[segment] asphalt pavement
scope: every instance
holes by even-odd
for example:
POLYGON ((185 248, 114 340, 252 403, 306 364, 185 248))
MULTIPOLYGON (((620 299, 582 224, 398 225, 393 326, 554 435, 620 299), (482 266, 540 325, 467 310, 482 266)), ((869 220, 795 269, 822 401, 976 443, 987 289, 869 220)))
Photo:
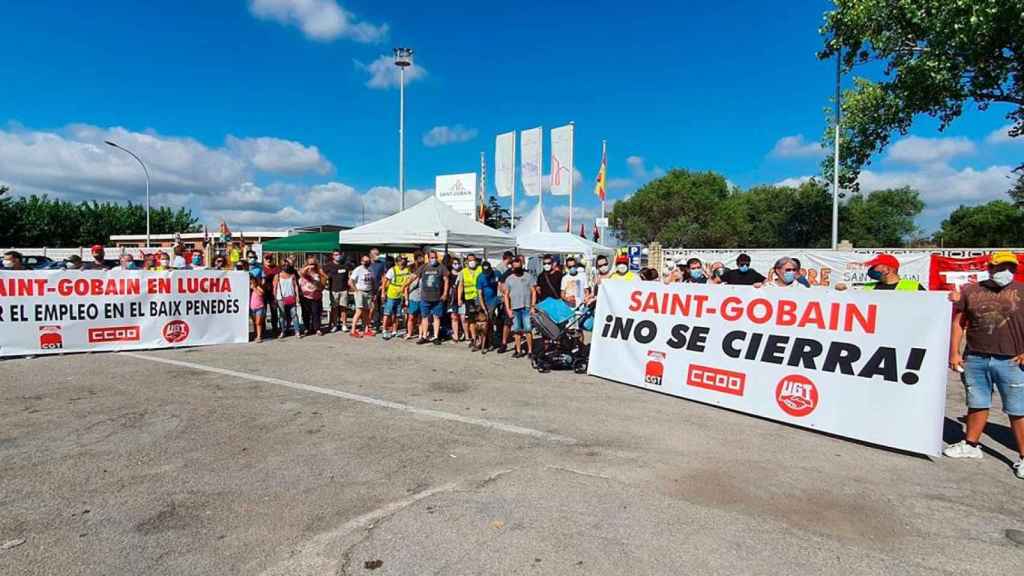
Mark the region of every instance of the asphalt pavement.
MULTIPOLYGON (((1024 547, 1007 539, 1006 530, 1024 530, 1024 484, 1009 470, 1014 454, 1005 416, 996 412, 983 443, 989 451, 982 461, 933 460, 869 446, 595 378, 565 373, 537 374, 525 360, 469 352, 464 345, 419 346, 403 341, 359 340, 337 334, 302 340, 132 353, 70 355, 0 361, 0 574, 37 575, 564 574, 1008 574, 1024 567, 1024 547)), ((959 441, 964 391, 952 379, 948 388, 947 441, 959 441)))

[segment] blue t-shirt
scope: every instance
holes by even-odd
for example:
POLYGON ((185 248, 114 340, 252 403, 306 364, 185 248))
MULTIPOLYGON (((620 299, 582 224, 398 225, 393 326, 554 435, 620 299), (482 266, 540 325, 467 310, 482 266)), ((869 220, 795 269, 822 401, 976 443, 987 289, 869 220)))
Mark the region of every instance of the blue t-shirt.
POLYGON ((497 274, 492 271, 490 274, 482 272, 477 279, 477 289, 482 296, 487 307, 492 308, 496 306, 498 301, 498 283, 499 279, 497 274))
POLYGON ((376 286, 380 286, 382 282, 382 279, 386 272, 388 268, 387 263, 382 260, 377 260, 370 265, 370 270, 375 280, 376 286))

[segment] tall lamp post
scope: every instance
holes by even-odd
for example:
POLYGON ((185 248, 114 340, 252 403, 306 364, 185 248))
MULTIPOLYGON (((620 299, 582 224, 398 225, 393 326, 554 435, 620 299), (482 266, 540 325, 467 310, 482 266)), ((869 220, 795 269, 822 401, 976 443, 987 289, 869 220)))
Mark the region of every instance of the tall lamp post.
POLYGON ((832 250, 838 249, 838 213, 840 197, 839 184, 840 186, 840 134, 841 112, 841 54, 842 52, 841 47, 836 56, 835 112, 834 123, 835 125, 833 191, 832 222, 832 250))
POLYGON ((400 47, 393 50, 394 56, 394 64, 400 69, 400 120, 399 137, 400 141, 399 154, 399 185, 401 201, 401 210, 405 210, 405 172, 404 149, 404 70, 413 64, 413 50, 410 48, 402 48, 400 47))
POLYGON ((144 163, 136 154, 112 141, 106 140, 106 144, 125 152, 135 159, 142 167, 144 171, 146 180, 146 248, 151 248, 150 220, 150 178, 147 167, 144 163))

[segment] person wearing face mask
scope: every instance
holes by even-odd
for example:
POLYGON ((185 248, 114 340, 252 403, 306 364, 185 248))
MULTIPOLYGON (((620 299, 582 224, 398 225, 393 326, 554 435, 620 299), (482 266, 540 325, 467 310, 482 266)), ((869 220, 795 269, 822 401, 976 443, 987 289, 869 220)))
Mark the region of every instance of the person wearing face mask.
POLYGON ((120 271, 135 270, 136 268, 133 258, 131 254, 125 253, 120 256, 119 261, 119 265, 112 270, 120 271))
POLYGON ((80 256, 76 255, 70 255, 65 261, 65 268, 68 270, 83 270, 83 262, 80 256))
POLYGON ((476 254, 470 254, 465 258, 466 266, 461 272, 459 285, 457 289, 458 302, 462 317, 462 322, 469 336, 469 346, 472 351, 479 351, 479 340, 476 331, 476 318, 481 309, 478 294, 478 279, 482 272, 476 254))
POLYGON ((874 290, 921 291, 926 290, 917 280, 903 279, 899 276, 899 262, 894 256, 887 254, 879 254, 863 264, 868 267, 867 276, 873 281, 863 285, 862 290, 874 290))
POLYGON ((272 255, 266 254, 264 256, 262 268, 263 272, 264 299, 269 312, 270 322, 272 333, 276 335, 279 334, 279 307, 275 298, 274 282, 276 277, 280 272, 280 268, 276 264, 272 255))
POLYGON ((746 254, 740 254, 736 260, 737 268, 726 271, 722 277, 723 284, 755 286, 763 284, 766 279, 763 275, 751 268, 751 257, 746 254))
POLYGON ((714 262, 711 266, 711 276, 709 282, 713 284, 722 284, 724 275, 727 271, 723 263, 721 262, 714 262))
POLYGON ((512 273, 512 262, 514 258, 513 252, 505 251, 502 256, 502 262, 494 269, 499 279, 499 293, 498 310, 496 311, 495 324, 497 330, 500 331, 500 345, 497 350, 497 353, 504 354, 508 351, 508 345, 511 335, 511 321, 508 317, 507 312, 504 308, 504 295, 506 288, 505 282, 512 273))
POLYGON ((704 284, 708 283, 708 278, 704 271, 702 261, 698 258, 694 257, 687 260, 685 264, 685 269, 679 282, 686 283, 704 284))
POLYGON ((155 261, 155 265, 152 271, 165 271, 170 270, 170 264, 171 260, 168 254, 164 252, 158 252, 155 261))
POLYGON ((604 279, 605 281, 620 280, 633 281, 637 279, 637 275, 633 271, 629 270, 629 258, 625 254, 621 254, 615 258, 615 267, 613 272, 604 279))
POLYGON ((169 264, 171 269, 183 269, 187 268, 187 261, 184 256, 184 246, 181 244, 175 244, 172 249, 172 256, 169 264))
POLYGON ((280 310, 282 324, 280 336, 284 338, 292 334, 301 333, 301 326, 296 313, 296 306, 298 302, 299 287, 296 270, 290 259, 274 278, 274 296, 280 310))
POLYGON ((374 336, 375 334, 371 326, 371 309, 376 285, 371 265, 371 258, 367 255, 363 255, 360 261, 360 265, 349 274, 349 286, 354 296, 355 312, 352 322, 351 333, 352 337, 374 336), (358 330, 360 321, 362 319, 362 331, 358 330))
POLYGON ((511 330, 514 336, 514 342, 515 352, 512 358, 520 358, 532 353, 533 349, 532 336, 532 327, 530 317, 531 312, 535 310, 537 298, 536 282, 532 274, 525 271, 522 257, 518 257, 512 261, 512 274, 506 279, 505 284, 504 300, 506 312, 512 324, 511 330), (522 348, 523 338, 526 343, 526 353, 522 348))
POLYGON ((81 269, 92 270, 109 270, 110 266, 106 264, 105 255, 105 251, 103 245, 97 244, 91 247, 92 262, 84 263, 81 269))
POLYGON ((481 266, 481 272, 476 279, 478 310, 482 310, 485 314, 487 319, 485 329, 482 334, 477 330, 478 347, 484 355, 494 348, 498 335, 494 330, 496 321, 500 312, 499 303, 501 299, 499 276, 488 261, 484 260, 481 266))
POLYGON ((431 251, 425 264, 413 276, 412 281, 419 281, 421 301, 421 312, 420 337, 416 342, 421 345, 431 341, 436 345, 441 345, 441 319, 445 310, 444 304, 449 292, 450 275, 448 270, 441 262, 437 251, 431 251), (432 337, 428 339, 428 328, 431 323, 434 331, 432 337))
POLYGON ((465 328, 463 318, 465 310, 460 305, 459 295, 462 291, 463 286, 462 265, 461 260, 457 257, 452 256, 449 261, 451 273, 451 288, 448 292, 448 296, 445 302, 446 316, 450 328, 451 338, 455 341, 461 342, 466 339, 465 328))
POLYGON ((8 251, 4 253, 3 260, 3 270, 10 271, 21 271, 25 270, 24 261, 22 254, 16 251, 8 251))
POLYGON ((331 258, 324 266, 323 269, 328 278, 328 300, 329 310, 328 331, 347 331, 347 308, 349 284, 349 273, 343 261, 343 255, 340 249, 334 249, 331 258))
POLYGON ((423 253, 417 251, 413 257, 413 261, 410 272, 413 274, 407 280, 404 290, 404 296, 407 303, 406 318, 406 340, 411 340, 417 337, 417 332, 416 327, 419 326, 419 321, 422 314, 421 303, 422 305, 420 282, 415 273, 423 267, 424 261, 424 257, 423 253))
POLYGON ((808 287, 797 281, 799 269, 795 261, 789 257, 783 257, 777 260, 773 268, 772 278, 767 280, 763 283, 755 284, 755 288, 765 287, 770 288, 806 288, 808 287))
POLYGON ((561 297, 567 304, 574 308, 585 302, 588 290, 585 275, 574 257, 571 256, 566 258, 565 265, 566 272, 561 281, 561 297))
POLYGON ((1019 265, 1017 256, 1011 252, 995 252, 990 257, 988 265, 989 279, 964 286, 956 299, 951 329, 950 368, 959 372, 966 388, 967 413, 965 440, 945 448, 944 453, 946 457, 979 459, 983 457, 979 442, 987 422, 994 388, 999 391, 1004 411, 1008 416, 1020 458, 1013 466, 1017 478, 1024 479, 1024 305, 1024 283, 1015 279, 1019 265), (966 330, 966 347, 963 357, 960 351, 966 330))
POLYGON ((543 256, 542 263, 542 270, 537 279, 537 288, 538 294, 537 301, 541 302, 550 298, 561 299, 562 289, 561 289, 564 273, 560 270, 556 269, 555 262, 552 256, 549 254, 543 256))
POLYGON ((384 312, 382 338, 388 340, 398 335, 398 321, 405 299, 405 288, 412 273, 407 264, 405 256, 399 258, 394 266, 385 273, 381 290, 384 294, 384 312))

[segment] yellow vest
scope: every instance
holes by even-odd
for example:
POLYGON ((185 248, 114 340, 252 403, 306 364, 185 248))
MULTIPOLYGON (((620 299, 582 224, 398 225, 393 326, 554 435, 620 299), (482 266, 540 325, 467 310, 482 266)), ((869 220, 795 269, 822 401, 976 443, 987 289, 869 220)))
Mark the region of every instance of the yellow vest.
MULTIPOLYGON (((918 291, 920 285, 917 280, 901 279, 898 283, 895 289, 897 291, 918 291)), ((875 290, 877 283, 877 281, 863 286, 863 290, 875 290)))
POLYGON ((614 273, 607 277, 606 280, 635 280, 635 275, 633 271, 627 271, 627 273, 623 274, 614 273))
POLYGON ((461 271, 462 276, 464 300, 469 301, 476 300, 478 295, 477 284, 477 280, 482 271, 482 270, 479 266, 474 270, 467 267, 461 271))
POLYGON ((389 282, 387 290, 387 297, 390 299, 399 299, 403 297, 404 288, 412 271, 409 268, 401 269, 397 266, 392 269, 394 280, 389 282))

